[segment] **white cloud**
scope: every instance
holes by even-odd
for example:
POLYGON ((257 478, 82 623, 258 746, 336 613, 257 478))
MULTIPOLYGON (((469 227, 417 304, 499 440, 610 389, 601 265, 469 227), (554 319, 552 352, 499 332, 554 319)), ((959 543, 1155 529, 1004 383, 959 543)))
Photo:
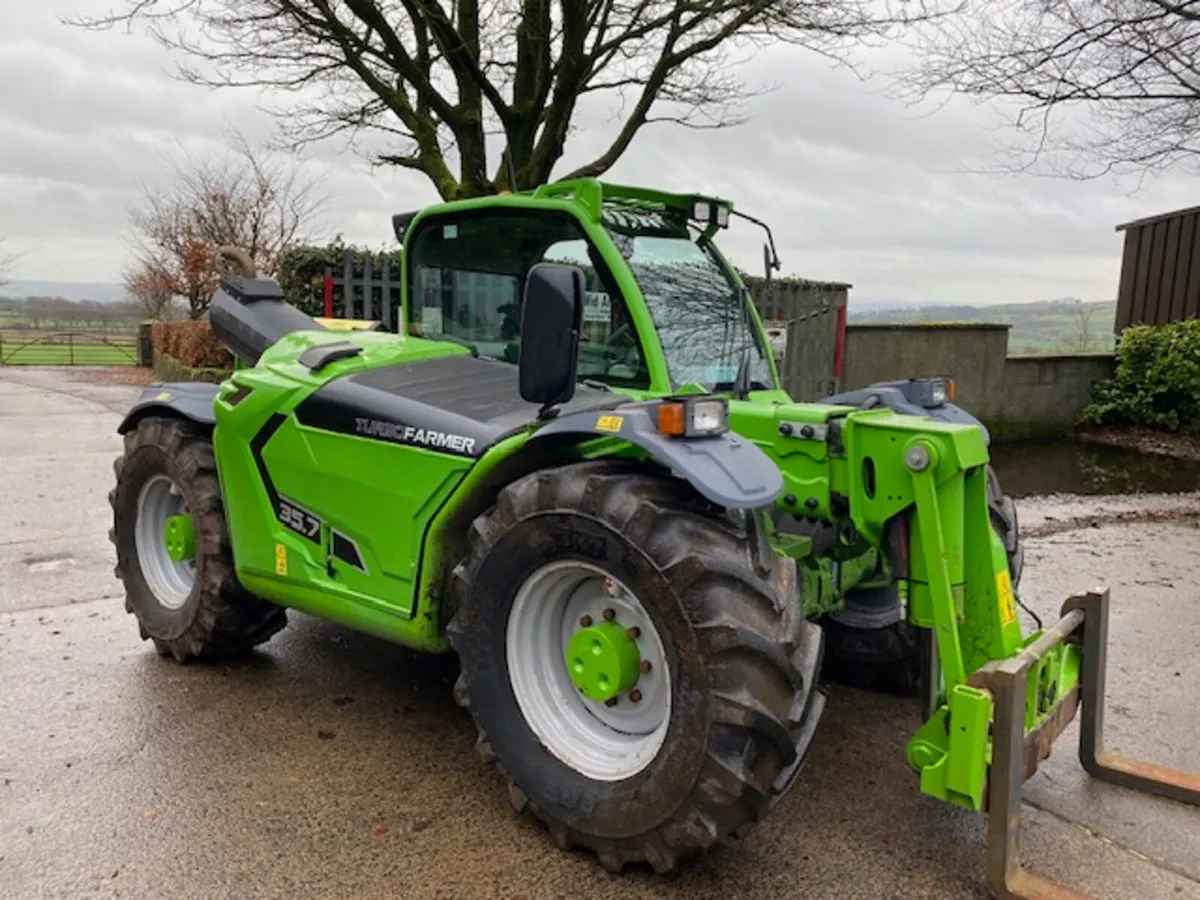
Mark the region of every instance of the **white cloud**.
MULTIPOLYGON (((1135 196, 1111 182, 1069 182, 1028 176, 1001 178, 964 171, 979 163, 995 141, 996 110, 955 101, 935 113, 920 116, 819 58, 788 47, 758 54, 744 70, 749 83, 781 82, 784 87, 749 103, 750 123, 729 131, 691 131, 658 124, 645 129, 610 175, 613 180, 722 194, 772 225, 786 274, 852 282, 855 297, 981 303, 1045 299, 1065 295, 1104 300, 1115 293, 1121 245, 1113 227, 1121 221, 1197 202, 1185 179, 1152 180, 1135 196)), ((268 135, 272 125, 253 92, 211 91, 174 81, 171 56, 143 34, 79 31, 57 21, 90 5, 83 0, 48 0, 39 4, 8 4, 0 48, 0 233, 21 256, 15 278, 115 281, 127 261, 127 217, 140 183, 156 177, 165 152, 215 150, 230 123, 258 136, 268 135)), ((332 200, 322 231, 373 245, 390 241, 390 213, 432 202, 436 194, 419 175, 386 169, 371 170, 360 157, 327 145, 312 150, 309 163, 332 200)), ((598 153, 616 130, 606 111, 586 104, 560 173, 598 153)), ((761 232, 740 222, 724 241, 734 260, 754 272, 761 266, 761 232)))

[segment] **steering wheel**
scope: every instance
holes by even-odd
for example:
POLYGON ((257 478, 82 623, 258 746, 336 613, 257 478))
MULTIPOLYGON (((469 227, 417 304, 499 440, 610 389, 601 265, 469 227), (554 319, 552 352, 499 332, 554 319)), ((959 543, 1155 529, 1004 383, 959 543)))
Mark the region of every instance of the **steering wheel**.
POLYGON ((636 371, 640 366, 640 347, 634 330, 631 324, 627 322, 618 327, 609 337, 604 346, 606 359, 606 370, 609 374, 614 368, 621 366, 636 371))

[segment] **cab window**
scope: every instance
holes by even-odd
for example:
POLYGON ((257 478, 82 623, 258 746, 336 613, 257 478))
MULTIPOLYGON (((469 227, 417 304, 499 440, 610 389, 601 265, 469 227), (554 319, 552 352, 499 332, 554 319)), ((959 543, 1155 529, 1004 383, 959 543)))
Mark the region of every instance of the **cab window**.
POLYGON ((586 277, 586 295, 578 377, 624 387, 648 388, 649 375, 639 341, 625 303, 612 278, 575 219, 566 214, 496 209, 452 217, 439 216, 420 225, 410 240, 408 252, 409 292, 408 329, 412 335, 464 344, 482 356, 516 363, 519 352, 521 307, 528 270, 542 261, 580 266, 586 277))

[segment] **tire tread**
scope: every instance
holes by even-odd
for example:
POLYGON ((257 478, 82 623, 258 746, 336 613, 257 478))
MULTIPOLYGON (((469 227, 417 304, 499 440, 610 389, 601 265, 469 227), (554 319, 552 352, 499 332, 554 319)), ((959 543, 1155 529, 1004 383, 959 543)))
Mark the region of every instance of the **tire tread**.
POLYGON ((458 607, 450 634, 469 629, 473 580, 498 539, 523 516, 558 511, 593 516, 620 533, 649 556, 677 594, 715 675, 709 690, 710 725, 705 760, 686 800, 657 827, 637 837, 615 839, 590 835, 561 823, 518 790, 471 708, 469 670, 465 660, 454 692, 457 703, 472 712, 478 729, 478 751, 523 798, 521 808, 543 822, 559 846, 587 847, 608 871, 619 872, 628 864, 648 864, 659 873, 674 871, 686 858, 727 846, 745 834, 786 791, 792 780, 776 785, 778 777, 806 756, 814 728, 809 720, 824 704, 814 703, 821 630, 798 615, 785 615, 786 601, 779 602, 772 587, 757 574, 745 529, 694 495, 686 486, 624 462, 603 461, 573 464, 524 477, 502 491, 496 505, 472 524, 469 557, 455 569, 452 581, 458 607))
MULTIPOLYGON (((190 483, 193 494, 192 511, 196 536, 200 601, 192 621, 178 637, 165 639, 149 635, 144 624, 138 620, 142 638, 152 640, 158 652, 181 663, 237 656, 268 640, 286 625, 286 610, 245 591, 236 578, 211 439, 207 431, 179 418, 147 417, 125 435, 123 455, 114 460, 114 472, 119 484, 128 467, 128 458, 145 447, 155 448, 173 460, 190 483)), ((126 587, 125 610, 136 616, 135 590, 128 575, 137 562, 123 554, 119 536, 135 522, 125 520, 118 508, 118 490, 115 486, 108 494, 114 523, 109 535, 118 555, 115 575, 126 587)))

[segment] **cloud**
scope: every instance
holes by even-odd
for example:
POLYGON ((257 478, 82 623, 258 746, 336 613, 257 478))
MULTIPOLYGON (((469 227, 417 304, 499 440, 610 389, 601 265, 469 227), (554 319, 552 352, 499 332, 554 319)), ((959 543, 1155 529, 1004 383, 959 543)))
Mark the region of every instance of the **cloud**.
MULTIPOLYGON (((1153 179, 1136 196, 1112 181, 1072 182, 1027 176, 1003 178, 974 173, 995 143, 1000 116, 994 107, 955 101, 936 111, 912 110, 883 96, 878 83, 864 83, 813 54, 781 46, 755 55, 740 71, 750 85, 781 83, 781 88, 748 102, 749 123, 727 131, 699 131, 658 124, 645 128, 610 175, 613 180, 721 194, 771 224, 786 273, 853 283, 855 298, 984 303, 1044 299, 1067 295, 1104 300, 1114 295, 1121 247, 1116 223, 1196 202, 1184 179, 1153 179)), ((128 259, 128 211, 142 183, 161 177, 166 154, 215 152, 230 124, 264 138, 273 125, 254 92, 211 91, 177 82, 170 55, 143 34, 79 31, 57 21, 92 5, 84 0, 49 0, 12 7, 0 40, 0 232, 22 256, 14 277, 87 281, 116 280, 128 259)), ((369 168, 361 157, 332 144, 313 148, 307 164, 331 200, 321 231, 379 247, 390 240, 390 213, 435 201, 433 189, 416 173, 369 168)), ((559 174, 600 154, 617 129, 612 108, 591 100, 583 104, 559 174)), ((734 261, 754 272, 761 268, 761 231, 740 221, 723 240, 734 261)))

